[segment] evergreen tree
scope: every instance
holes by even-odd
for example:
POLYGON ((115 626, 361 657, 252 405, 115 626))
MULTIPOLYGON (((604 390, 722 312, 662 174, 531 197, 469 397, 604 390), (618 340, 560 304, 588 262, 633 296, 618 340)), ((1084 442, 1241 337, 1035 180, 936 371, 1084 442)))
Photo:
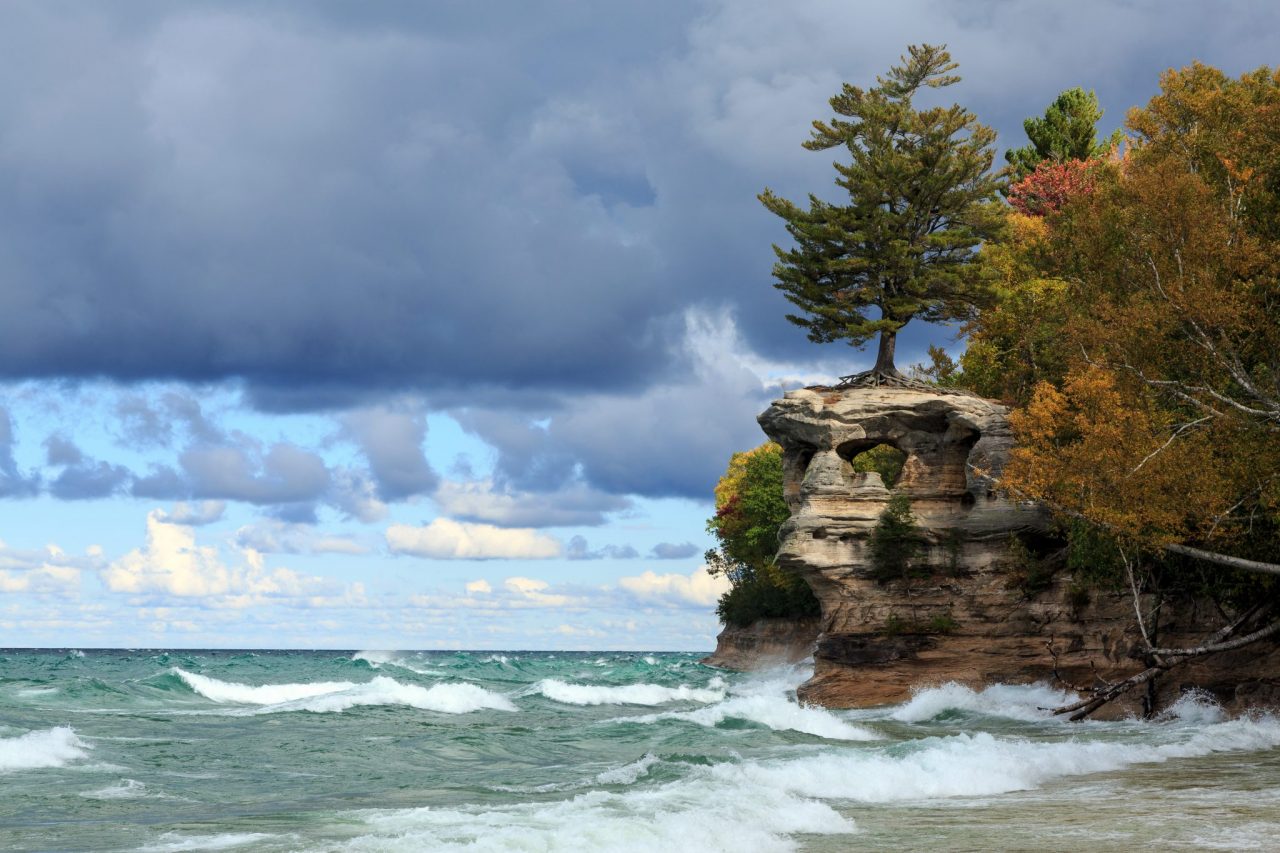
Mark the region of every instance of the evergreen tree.
POLYGON ((797 246, 785 250, 776 246, 775 286, 805 313, 786 317, 807 330, 810 340, 823 343, 843 339, 860 348, 878 333, 879 349, 874 370, 845 380, 849 384, 909 383, 893 364, 896 334, 909 320, 944 321, 968 317, 981 291, 974 250, 999 227, 998 180, 990 171, 995 133, 958 105, 917 110, 911 100, 922 87, 939 88, 958 82, 950 56, 942 46, 910 46, 908 55, 869 91, 847 84, 829 102, 837 116, 828 123, 815 120, 808 150, 846 146, 852 162, 835 164, 838 185, 848 193, 849 204, 830 204, 810 194, 808 211, 766 189, 759 198, 768 209, 783 219, 797 246))
POLYGON ((1094 92, 1075 87, 1062 92, 1046 110, 1043 117, 1033 117, 1025 120, 1023 126, 1031 145, 1006 151, 1005 158, 1011 166, 1014 181, 1031 174, 1043 161, 1062 163, 1073 160, 1090 160, 1104 155, 1120 141, 1122 134, 1119 129, 1102 141, 1098 141, 1096 127, 1103 114, 1094 92))

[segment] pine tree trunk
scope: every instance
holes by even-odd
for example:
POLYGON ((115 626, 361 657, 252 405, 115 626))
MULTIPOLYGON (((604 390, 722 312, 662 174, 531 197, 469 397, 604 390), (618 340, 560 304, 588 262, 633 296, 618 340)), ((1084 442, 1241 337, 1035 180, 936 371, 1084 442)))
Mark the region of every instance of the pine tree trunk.
POLYGON ((881 330, 879 334, 879 345, 877 357, 873 372, 877 374, 896 377, 900 375, 894 364, 894 359, 896 343, 896 331, 881 330))

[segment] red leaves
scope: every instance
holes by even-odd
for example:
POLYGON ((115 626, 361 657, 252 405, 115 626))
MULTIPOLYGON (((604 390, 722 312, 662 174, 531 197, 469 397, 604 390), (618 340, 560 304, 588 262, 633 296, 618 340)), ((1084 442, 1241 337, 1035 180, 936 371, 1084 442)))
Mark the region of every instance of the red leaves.
POLYGON ((1022 214, 1033 216, 1046 216, 1056 212, 1072 197, 1089 192, 1094 188, 1096 161, 1069 160, 1061 162, 1043 161, 1031 174, 1009 187, 1008 198, 1011 205, 1022 214))

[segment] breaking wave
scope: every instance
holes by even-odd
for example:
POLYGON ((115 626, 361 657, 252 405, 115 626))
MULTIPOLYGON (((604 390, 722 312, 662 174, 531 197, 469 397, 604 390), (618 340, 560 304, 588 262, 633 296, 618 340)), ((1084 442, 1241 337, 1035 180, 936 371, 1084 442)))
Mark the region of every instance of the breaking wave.
POLYGON ((1060 706, 1078 700, 1078 695, 1041 684, 1021 686, 996 684, 977 691, 954 682, 949 682, 940 686, 917 690, 911 699, 890 714, 892 719, 904 722, 926 722, 958 711, 1023 721, 1038 722, 1053 718, 1052 713, 1046 709, 1060 706))
POLYGON ((856 741, 880 740, 881 736, 869 729, 849 723, 830 711, 818 707, 801 705, 783 696, 755 694, 730 697, 716 704, 690 711, 679 711, 626 718, 618 722, 636 722, 647 723, 665 720, 681 720, 708 727, 716 727, 729 720, 740 720, 758 724, 779 731, 789 730, 833 740, 856 741))
POLYGON ((325 682, 252 686, 220 680, 175 669, 175 673, 195 692, 215 702, 259 705, 262 712, 288 711, 337 712, 361 706, 401 705, 443 713, 460 714, 486 709, 508 711, 518 710, 506 696, 466 682, 441 683, 426 687, 402 683, 385 676, 377 676, 367 683, 341 682, 325 682))
MULTIPOLYGON (((628 788, 621 792, 594 790, 557 802, 518 803, 487 811, 481 807, 381 810, 355 813, 369 831, 347 844, 350 850, 474 850, 478 851, 576 849, 640 850, 667 849, 782 851, 795 849, 794 834, 821 835, 856 832, 855 822, 837 812, 827 801, 875 804, 984 796, 1037 788, 1053 780, 1220 752, 1264 750, 1280 745, 1280 720, 1264 718, 1233 720, 1196 729, 1154 727, 1169 739, 1162 743, 1066 740, 1050 742, 998 737, 985 733, 923 739, 905 744, 869 746, 797 758, 723 763, 695 768, 687 778, 654 786, 628 788)), ((620 782, 629 783, 643 776, 656 761, 647 757, 617 770, 620 782)), ((1154 728, 1146 725, 1141 736, 1150 737, 1154 728)))
POLYGON ((0 738, 0 772, 19 770, 62 767, 71 762, 87 757, 90 746, 82 741, 70 726, 59 726, 50 729, 33 731, 19 736, 0 738))
POLYGON ((555 679, 545 679, 535 684, 531 692, 538 693, 558 703, 583 706, 592 705, 632 705, 653 706, 680 701, 707 703, 719 701, 725 697, 723 681, 713 681, 705 689, 683 685, 672 687, 643 683, 614 686, 603 686, 574 684, 555 679))

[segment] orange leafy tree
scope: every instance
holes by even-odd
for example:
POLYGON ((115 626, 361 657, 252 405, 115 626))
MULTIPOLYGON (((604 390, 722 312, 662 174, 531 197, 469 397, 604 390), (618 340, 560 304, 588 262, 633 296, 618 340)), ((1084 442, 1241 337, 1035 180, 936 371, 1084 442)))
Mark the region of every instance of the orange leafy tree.
POLYGON ((1003 481, 1016 494, 1038 499, 1110 538, 1118 555, 1118 579, 1139 598, 1173 589, 1216 595, 1232 619, 1195 649, 1160 649, 1139 614, 1148 667, 1129 680, 1104 686, 1066 710, 1081 717, 1118 695, 1154 678, 1179 662, 1280 635, 1280 348, 1280 73, 1264 68, 1235 79, 1197 63, 1162 76, 1160 94, 1128 116, 1131 150, 1123 162, 1086 166, 1053 165, 1033 173, 1009 193, 1015 210, 1041 224, 1016 228, 1006 244, 989 249, 993 263, 1002 264, 1011 301, 980 318, 963 362, 965 376, 983 380, 1022 407, 1012 417, 1019 442, 1003 481), (1029 366, 1017 342, 1035 339, 1039 363, 1029 366))

